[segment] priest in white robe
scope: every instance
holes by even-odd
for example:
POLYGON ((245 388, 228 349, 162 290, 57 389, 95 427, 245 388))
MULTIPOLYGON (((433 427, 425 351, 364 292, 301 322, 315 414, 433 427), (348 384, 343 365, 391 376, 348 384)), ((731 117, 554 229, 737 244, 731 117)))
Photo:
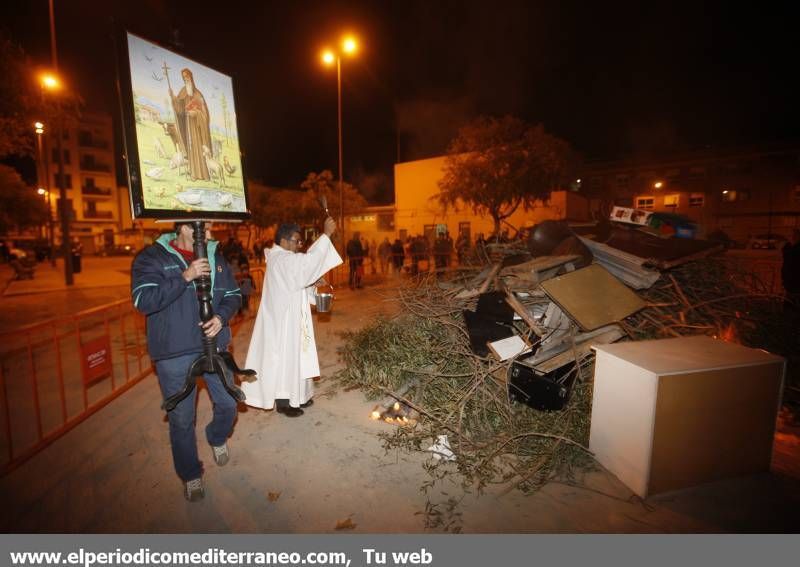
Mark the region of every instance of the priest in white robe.
POLYGON ((250 342, 245 367, 257 371, 256 382, 240 384, 246 396, 245 404, 264 409, 272 409, 278 400, 278 409, 289 416, 301 415, 300 405, 308 405, 314 394, 313 378, 319 376, 320 372, 310 306, 314 301, 315 283, 329 270, 341 264, 342 260, 329 238, 336 229, 336 222, 328 216, 324 225, 324 233, 304 253, 298 252, 302 245, 300 227, 295 224, 283 224, 277 229, 274 246, 266 251, 266 272, 262 293, 262 298, 250 342))

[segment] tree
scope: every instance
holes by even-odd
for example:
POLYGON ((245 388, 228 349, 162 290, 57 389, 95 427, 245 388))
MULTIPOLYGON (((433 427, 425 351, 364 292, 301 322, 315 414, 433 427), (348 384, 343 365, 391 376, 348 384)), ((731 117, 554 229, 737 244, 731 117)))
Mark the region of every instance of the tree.
MULTIPOLYGON (((311 225, 320 223, 323 215, 319 201, 319 195, 325 195, 331 216, 338 217, 339 200, 338 185, 329 169, 318 173, 309 173, 299 189, 282 189, 261 187, 256 191, 251 190, 259 185, 250 182, 252 199, 252 221, 255 226, 264 228, 283 222, 296 222, 301 225, 311 225)), ((344 209, 345 214, 351 214, 361 210, 368 204, 357 189, 348 183, 343 183, 344 209)))
POLYGON ((465 204, 471 207, 476 214, 492 216, 495 234, 499 234, 501 222, 513 214, 520 206, 529 211, 538 200, 548 200, 551 191, 567 184, 576 159, 567 142, 547 133, 541 125, 532 126, 515 117, 507 116, 502 118, 480 117, 460 129, 458 135, 450 144, 444 166, 444 174, 439 183, 438 201, 445 209, 465 204))
POLYGON ((301 206, 302 196, 299 190, 282 189, 265 187, 257 192, 253 191, 253 182, 249 183, 253 200, 251 204, 253 224, 260 228, 265 228, 302 217, 304 213, 301 206))
POLYGON ((35 85, 31 74, 28 70, 26 58, 23 50, 4 35, 0 35, 0 158, 11 155, 24 156, 32 155, 34 147, 32 126, 38 105, 35 96, 35 85))
POLYGON ((4 234, 14 228, 21 230, 32 227, 40 226, 47 222, 48 216, 48 210, 45 201, 38 195, 34 189, 25 185, 20 176, 13 168, 5 165, 0 165, 0 234, 4 234))
POLYGON ((32 156, 35 150, 33 123, 38 120, 45 122, 49 131, 54 132, 55 117, 59 115, 65 128, 73 126, 79 118, 82 99, 76 92, 63 89, 51 95, 44 94, 32 66, 21 48, 0 32, 0 158, 8 156, 32 156))
MULTIPOLYGON (((324 195, 326 199, 331 217, 338 218, 340 199, 338 181, 334 180, 334 176, 330 170, 325 170, 317 174, 313 172, 308 174, 306 178, 301 184, 301 188, 305 189, 304 202, 304 207, 312 219, 319 219, 321 211, 319 202, 319 198, 324 195)), ((343 214, 352 214, 363 210, 367 206, 367 202, 356 187, 343 181, 342 192, 343 214)))

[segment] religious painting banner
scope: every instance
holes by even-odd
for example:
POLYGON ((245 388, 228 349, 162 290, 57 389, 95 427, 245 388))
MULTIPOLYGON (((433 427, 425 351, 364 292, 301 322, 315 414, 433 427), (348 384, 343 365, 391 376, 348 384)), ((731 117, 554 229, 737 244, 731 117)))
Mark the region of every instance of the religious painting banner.
POLYGON ((122 108, 132 212, 134 218, 180 218, 243 219, 248 217, 247 192, 242 160, 232 77, 128 32, 124 32, 118 42, 119 85, 122 108))

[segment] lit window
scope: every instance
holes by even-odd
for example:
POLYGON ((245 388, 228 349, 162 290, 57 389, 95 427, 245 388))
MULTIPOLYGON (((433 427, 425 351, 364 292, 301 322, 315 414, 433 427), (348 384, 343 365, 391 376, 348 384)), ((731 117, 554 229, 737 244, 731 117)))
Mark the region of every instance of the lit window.
POLYGON ((679 203, 679 194, 673 194, 669 195, 664 195, 664 206, 674 208, 678 207, 679 203))
POLYGON ((637 197, 636 202, 636 208, 646 210, 653 210, 654 208, 655 199, 652 197, 637 197))
POLYGON ((689 207, 700 207, 704 206, 704 194, 700 193, 694 193, 689 195, 689 207))

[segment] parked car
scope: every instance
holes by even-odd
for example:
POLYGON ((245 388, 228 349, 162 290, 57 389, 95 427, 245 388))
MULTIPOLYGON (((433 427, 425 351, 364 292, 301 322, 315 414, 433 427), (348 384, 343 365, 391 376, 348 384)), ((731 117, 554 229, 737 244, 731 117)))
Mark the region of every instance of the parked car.
POLYGON ((771 250, 778 249, 782 249, 787 240, 784 236, 773 234, 761 234, 751 238, 749 244, 749 248, 754 249, 767 249, 771 250))
POLYGON ((131 256, 135 255, 136 251, 135 247, 129 244, 119 245, 107 246, 100 251, 99 255, 104 257, 109 256, 131 256))

